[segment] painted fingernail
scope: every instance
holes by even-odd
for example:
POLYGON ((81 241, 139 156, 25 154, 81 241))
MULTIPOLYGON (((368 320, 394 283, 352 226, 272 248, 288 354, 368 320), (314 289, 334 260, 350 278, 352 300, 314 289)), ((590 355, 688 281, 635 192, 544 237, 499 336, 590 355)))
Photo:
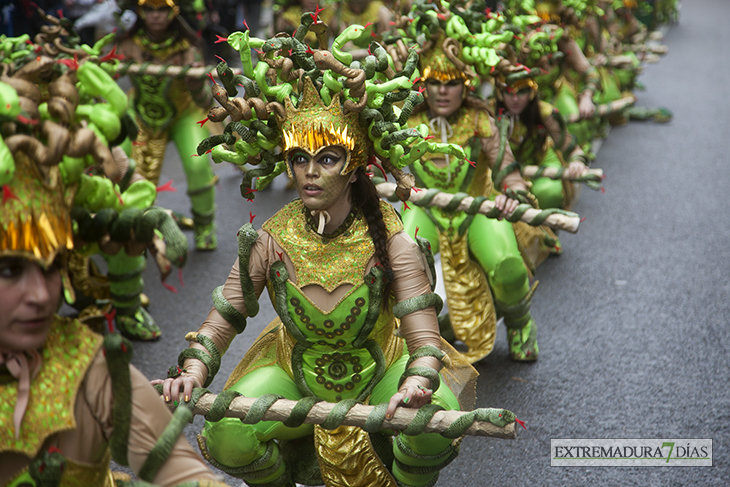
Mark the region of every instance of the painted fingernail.
POLYGON ((190 399, 188 395, 186 395, 184 399, 186 403, 187 402, 190 400, 190 399))
POLYGON ((178 401, 173 401, 173 404, 176 408, 178 405, 178 401))
POLYGON ((165 396, 165 401, 167 402, 171 401, 170 400, 169 396, 165 396))
POLYGON ((390 420, 392 417, 392 415, 388 414, 386 415, 386 419, 390 420))
POLYGON ((409 402, 409 398, 407 397, 406 396, 403 400, 403 403, 407 404, 409 402))

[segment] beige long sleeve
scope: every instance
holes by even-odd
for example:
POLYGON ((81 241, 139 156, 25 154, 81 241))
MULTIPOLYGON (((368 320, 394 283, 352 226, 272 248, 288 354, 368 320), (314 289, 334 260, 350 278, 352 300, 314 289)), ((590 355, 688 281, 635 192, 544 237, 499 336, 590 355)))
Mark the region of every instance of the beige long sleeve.
MULTIPOLYGON (((41 449, 46 450, 53 445, 60 450, 65 458, 77 464, 95 465, 104 460, 114 426, 112 382, 103 353, 99 351, 90 366, 77 394, 74 412, 76 423, 76 429, 59 433, 48 438, 41 449)), ((139 472, 147 457, 170 420, 171 414, 142 372, 131 366, 132 398, 131 422, 128 444, 128 459, 133 470, 139 472)), ((163 487, 173 486, 183 482, 202 480, 215 480, 216 476, 209 470, 203 460, 197 455, 184 437, 180 437, 153 482, 163 487)), ((27 467, 32 459, 20 454, 4 453, 0 456, 0 479, 5 478, 8 472, 18 472, 27 467)))
MULTIPOLYGON (((481 148, 482 152, 486 157, 493 171, 497 172, 505 168, 514 163, 515 159, 509 143, 506 144, 505 151, 501 166, 495 169, 494 164, 498 157, 500 133, 493 119, 490 116, 491 137, 481 137, 481 148)), ((508 187, 516 190, 521 189, 527 189, 528 185, 522 177, 517 168, 506 175, 502 183, 508 187)), ((502 193, 504 188, 494 188, 502 193)))

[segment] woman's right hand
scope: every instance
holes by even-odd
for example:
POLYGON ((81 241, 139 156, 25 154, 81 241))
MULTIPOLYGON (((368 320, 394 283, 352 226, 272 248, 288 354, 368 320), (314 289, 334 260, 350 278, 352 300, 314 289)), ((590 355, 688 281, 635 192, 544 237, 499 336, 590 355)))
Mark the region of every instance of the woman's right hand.
POLYGON ((165 402, 178 401, 182 392, 184 402, 185 401, 189 401, 192 394, 193 388, 202 387, 194 377, 185 375, 181 375, 175 378, 170 378, 163 380, 158 379, 150 381, 152 385, 163 384, 163 398, 165 402))

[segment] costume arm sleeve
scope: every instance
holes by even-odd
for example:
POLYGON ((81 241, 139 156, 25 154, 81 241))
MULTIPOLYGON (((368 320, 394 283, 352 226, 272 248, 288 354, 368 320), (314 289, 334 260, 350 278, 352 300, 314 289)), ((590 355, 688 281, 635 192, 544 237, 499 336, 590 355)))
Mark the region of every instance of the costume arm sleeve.
MULTIPOLYGON (((150 384, 147 378, 135 367, 130 366, 130 373, 132 396, 131 419, 128 443, 128 458, 131 469, 138 473, 172 417, 170 412, 150 384)), ((102 354, 100 352, 87 374, 83 391, 84 398, 95 421, 91 422, 81 418, 84 423, 80 426, 87 427, 86 423, 99 424, 107 442, 114 429, 112 380, 102 354)), ((207 479, 214 480, 215 476, 207 467, 204 462, 194 451, 185 438, 181 436, 176 442, 168 458, 159 471, 153 482, 163 487, 173 486, 181 483, 207 479)))
POLYGON ((565 59, 568 66, 572 69, 581 74, 585 83, 585 91, 589 90, 593 93, 599 90, 600 80, 597 70, 588 60, 577 43, 573 38, 564 38, 561 42, 561 48, 565 54, 565 59))
MULTIPOLYGON (((388 248, 394 279, 392 283, 392 290, 398 302, 414 297, 432 293, 428 277, 428 266, 418 245, 404 232, 399 232, 388 241, 388 248)), ((400 335, 405 339, 409 354, 421 347, 429 345, 441 349, 441 338, 435 308, 431 306, 425 309, 416 311, 401 317, 400 335)), ((439 370, 441 366, 439 359, 431 357, 424 357, 414 361, 410 367, 426 366, 439 370)), ((424 378, 413 376, 412 380, 417 380, 425 387, 430 387, 429 381, 424 378)))
POLYGON ((544 124, 553 141, 556 144, 564 137, 562 146, 555 148, 561 151, 564 159, 569 163, 573 161, 579 161, 585 164, 586 162, 585 154, 580 145, 574 143, 572 134, 566 128, 564 136, 559 123, 552 115, 544 121, 544 124), (564 152, 572 146, 574 147, 569 154, 564 152))
MULTIPOLYGON (((257 299, 261 294, 266 284, 271 242, 270 237, 264 232, 259 232, 260 236, 252 246, 249 264, 249 272, 257 299)), ((221 355, 227 350, 232 340, 237 334, 236 329, 222 317, 214 306, 197 332, 212 339, 221 355)), ((248 316, 241 287, 240 278, 239 261, 237 258, 222 289, 223 295, 233 307, 243 315, 248 316)), ((186 360, 184 364, 186 371, 185 375, 191 375, 198 381, 200 385, 204 384, 208 374, 207 367, 199 360, 190 358, 186 360)), ((190 347, 206 351, 205 347, 196 342, 191 342, 190 347)))
MULTIPOLYGON (((498 169, 493 166, 498 157, 500 142, 500 133, 493 119, 490 117, 491 136, 481 138, 482 147, 482 151, 486 156, 493 171, 498 171, 507 167, 515 162, 515 158, 513 154, 509 143, 506 143, 505 151, 501 166, 498 169)), ((503 184, 510 188, 517 189, 527 189, 528 187, 517 168, 516 168, 504 177, 503 184)), ((504 188, 494 188, 501 192, 504 188)))

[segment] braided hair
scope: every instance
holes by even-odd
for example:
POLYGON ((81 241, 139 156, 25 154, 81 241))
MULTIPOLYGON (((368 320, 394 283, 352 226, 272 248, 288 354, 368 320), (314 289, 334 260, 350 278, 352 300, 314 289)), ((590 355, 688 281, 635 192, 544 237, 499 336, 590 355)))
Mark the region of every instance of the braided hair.
POLYGON ((368 231, 373 243, 375 250, 375 255, 377 262, 384 270, 388 279, 388 287, 393 280, 393 273, 387 248, 387 230, 380 207, 380 200, 375 187, 367 175, 363 167, 358 167, 355 172, 356 178, 352 185, 351 192, 351 202, 354 209, 362 213, 366 220, 368 225, 368 231))

